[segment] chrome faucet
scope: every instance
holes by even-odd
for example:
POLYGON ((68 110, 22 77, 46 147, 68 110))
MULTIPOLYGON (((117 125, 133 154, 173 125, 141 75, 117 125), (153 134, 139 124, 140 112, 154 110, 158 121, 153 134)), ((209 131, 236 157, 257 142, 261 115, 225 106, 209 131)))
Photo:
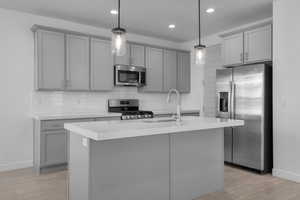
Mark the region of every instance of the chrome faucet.
POLYGON ((177 102, 176 111, 176 121, 179 122, 181 121, 181 97, 179 91, 176 89, 170 89, 168 93, 167 100, 168 103, 170 103, 171 99, 171 97, 170 99, 172 93, 176 93, 177 97, 177 99, 176 104, 177 102))

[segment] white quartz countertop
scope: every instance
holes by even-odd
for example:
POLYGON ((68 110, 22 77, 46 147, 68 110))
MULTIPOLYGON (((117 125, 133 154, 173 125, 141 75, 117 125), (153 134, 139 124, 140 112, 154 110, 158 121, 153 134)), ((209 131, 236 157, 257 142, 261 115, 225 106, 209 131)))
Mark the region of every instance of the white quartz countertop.
POLYGON ((44 113, 32 114, 32 118, 33 118, 37 120, 52 120, 71 119, 77 119, 90 118, 115 117, 119 117, 122 115, 119 113, 110 113, 106 112, 92 113, 70 113, 67 112, 63 113, 44 113))
POLYGON ((181 122, 179 123, 175 121, 168 121, 160 122, 159 120, 171 119, 169 118, 159 118, 136 120, 123 120, 90 122, 78 123, 66 123, 63 127, 73 133, 78 134, 91 139, 99 141, 104 140, 120 139, 125 138, 144 136, 164 134, 184 132, 205 130, 210 129, 214 129, 228 127, 241 126, 245 125, 243 120, 235 120, 215 118, 195 117, 183 117, 181 122))
MULTIPOLYGON (((92 118, 119 117, 122 115, 119 113, 111 113, 107 112, 103 111, 105 112, 90 113, 84 112, 71 112, 51 113, 36 113, 31 115, 32 117, 33 118, 37 120, 51 120, 70 119, 75 119, 92 118)), ((153 112, 155 115, 168 114, 174 113, 174 111, 172 111, 154 110, 153 112)), ((193 113, 199 113, 199 110, 195 110, 182 110, 183 115, 184 114, 193 113)))

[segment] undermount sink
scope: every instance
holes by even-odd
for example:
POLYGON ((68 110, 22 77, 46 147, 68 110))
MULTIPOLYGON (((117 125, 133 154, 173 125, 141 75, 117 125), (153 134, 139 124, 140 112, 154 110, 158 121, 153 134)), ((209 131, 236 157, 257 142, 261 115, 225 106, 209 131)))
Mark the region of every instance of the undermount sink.
POLYGON ((144 122, 150 123, 154 123, 169 122, 176 122, 176 119, 172 118, 169 118, 165 119, 158 119, 144 120, 144 122))

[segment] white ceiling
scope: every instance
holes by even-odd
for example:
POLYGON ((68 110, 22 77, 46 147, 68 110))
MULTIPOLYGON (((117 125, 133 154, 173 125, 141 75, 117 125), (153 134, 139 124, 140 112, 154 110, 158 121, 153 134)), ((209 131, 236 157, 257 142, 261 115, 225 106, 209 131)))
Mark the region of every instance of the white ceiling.
MULTIPOLYGON (((197 0, 121 0, 121 9, 122 25, 129 32, 156 37, 178 42, 193 40, 197 34, 197 0), (172 31, 168 29, 168 25, 172 23, 176 24, 176 28, 172 31)), ((117 0, 0 0, 0 7, 18 10, 32 13, 40 15, 64 19, 85 24, 102 27, 111 28, 116 21, 116 16, 112 16, 109 11, 113 8, 116 8, 117 0)), ((239 26, 248 23, 267 18, 272 17, 272 0, 201 0, 202 10, 203 35, 207 35, 219 32, 239 26), (210 14, 204 12, 207 7, 212 7, 216 9, 216 13, 210 14)))

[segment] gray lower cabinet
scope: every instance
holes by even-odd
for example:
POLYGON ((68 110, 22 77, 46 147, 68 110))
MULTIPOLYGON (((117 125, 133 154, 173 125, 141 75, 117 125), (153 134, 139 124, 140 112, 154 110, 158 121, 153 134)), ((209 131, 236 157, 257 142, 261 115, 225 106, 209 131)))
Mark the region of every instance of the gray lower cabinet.
POLYGON ((91 90, 96 91, 107 91, 112 90, 114 85, 113 84, 113 57, 111 53, 111 42, 107 40, 103 40, 94 38, 91 38, 91 75, 90 73, 91 81, 91 90))
POLYGON ((143 92, 162 92, 163 90, 163 49, 157 48, 147 47, 146 50, 146 85, 142 89, 143 92))
POLYGON ((119 117, 101 117, 97 118, 71 119, 44 120, 33 120, 34 128, 33 134, 34 134, 33 138, 34 148, 33 152, 34 156, 34 169, 37 174, 45 172, 50 171, 61 169, 65 169, 68 165, 69 155, 69 134, 64 128, 64 124, 67 123, 85 122, 94 121, 100 121, 119 120, 119 117))
POLYGON ((66 53, 67 51, 66 60, 66 84, 67 90, 89 90, 89 37, 82 36, 76 35, 67 35, 66 38, 66 53))
POLYGON ((44 167, 51 165, 55 165, 67 163, 68 159, 67 158, 67 151, 68 147, 67 140, 68 134, 67 136, 67 131, 63 130, 56 130, 52 131, 46 131, 41 133, 41 146, 44 148, 41 148, 41 166, 44 167))
POLYGON ((189 93, 191 89, 191 74, 190 53, 188 52, 177 52, 177 69, 178 67, 177 74, 177 88, 180 92, 185 93, 189 93))
POLYGON ((38 30, 35 35, 35 47, 36 69, 36 89, 51 90, 63 90, 65 86, 64 78, 65 70, 65 48, 64 43, 65 39, 63 33, 54 32, 52 31, 38 30))

